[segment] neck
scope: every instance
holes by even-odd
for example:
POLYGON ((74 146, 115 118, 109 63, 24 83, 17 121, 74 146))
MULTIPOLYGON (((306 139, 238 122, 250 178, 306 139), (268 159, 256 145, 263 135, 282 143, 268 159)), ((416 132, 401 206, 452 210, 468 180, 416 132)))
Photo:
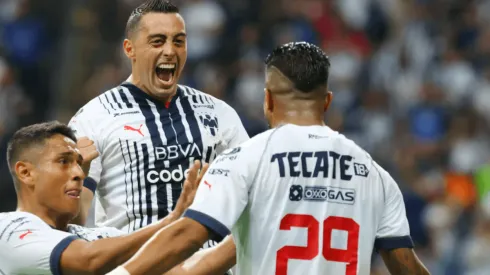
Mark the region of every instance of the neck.
POLYGON ((62 231, 66 231, 69 221, 73 218, 69 215, 60 215, 60 214, 48 209, 44 206, 37 203, 35 199, 24 200, 18 196, 18 202, 16 211, 28 212, 37 216, 47 224, 52 227, 62 231))
POLYGON ((321 126, 325 126, 324 118, 323 116, 315 115, 310 112, 293 111, 289 111, 280 115, 274 116, 272 119, 271 126, 274 128, 282 124, 292 124, 302 126, 313 126, 317 125, 321 126))
POLYGON ((163 96, 156 96, 155 94, 151 93, 149 88, 144 85, 139 79, 140 78, 135 77, 131 74, 126 81, 132 84, 140 89, 140 90, 148 95, 153 98, 165 104, 169 103, 175 95, 177 91, 177 87, 175 87, 173 91, 167 95, 163 96))

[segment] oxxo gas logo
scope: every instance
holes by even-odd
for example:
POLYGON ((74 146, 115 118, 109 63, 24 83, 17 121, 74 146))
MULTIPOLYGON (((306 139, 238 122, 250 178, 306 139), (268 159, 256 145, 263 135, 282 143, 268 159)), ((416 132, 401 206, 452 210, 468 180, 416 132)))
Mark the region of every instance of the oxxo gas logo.
POLYGON ((355 201, 356 194, 354 189, 347 188, 331 187, 318 187, 320 186, 303 187, 299 185, 292 185, 290 188, 289 199, 292 201, 317 201, 322 202, 326 201, 334 203, 346 204, 353 205, 355 201))
POLYGON ((159 171, 153 170, 148 172, 146 178, 148 182, 154 184, 158 182, 168 183, 175 182, 182 182, 186 177, 189 171, 189 169, 187 169, 183 170, 183 166, 179 165, 175 169, 171 170, 162 170, 158 172, 159 171))

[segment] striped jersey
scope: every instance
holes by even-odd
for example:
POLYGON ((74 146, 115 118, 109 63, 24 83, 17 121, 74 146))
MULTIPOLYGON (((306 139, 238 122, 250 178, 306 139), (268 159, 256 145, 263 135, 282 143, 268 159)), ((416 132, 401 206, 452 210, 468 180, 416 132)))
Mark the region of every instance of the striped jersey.
POLYGON ((413 246, 401 191, 392 177, 373 160, 371 156, 349 139, 325 126, 300 126, 288 124, 258 135, 238 147, 225 151, 210 166, 199 187, 194 201, 184 215, 199 222, 212 230, 219 236, 224 237, 231 231, 237 247, 237 275, 267 274, 288 275, 304 274, 369 275, 373 248, 382 249, 408 248, 413 246))
POLYGON ((182 186, 190 165, 196 160, 211 162, 219 153, 228 148, 236 146, 249 138, 235 110, 221 100, 189 87, 180 85, 170 103, 165 104, 154 99, 129 82, 124 83, 98 96, 82 107, 72 119, 69 124, 76 132, 77 137, 86 136, 94 141, 100 156, 92 162, 89 175, 86 180, 97 183, 95 198, 95 224, 99 227, 113 227, 130 232, 150 224, 164 217, 173 210, 182 190, 182 186))

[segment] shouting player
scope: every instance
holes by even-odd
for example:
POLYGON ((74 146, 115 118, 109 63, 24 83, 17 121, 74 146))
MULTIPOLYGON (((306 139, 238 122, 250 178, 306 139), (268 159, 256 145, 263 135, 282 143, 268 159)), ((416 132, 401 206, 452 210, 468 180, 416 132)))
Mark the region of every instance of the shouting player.
POLYGON ((332 100, 332 94, 327 89, 329 61, 324 52, 316 46, 306 43, 290 43, 275 49, 266 61, 265 115, 273 129, 259 135, 238 147, 224 152, 211 165, 198 189, 195 200, 182 219, 158 233, 129 261, 109 274, 157 274, 169 269, 193 253, 209 237, 222 238, 232 231, 237 247, 237 271, 239 275, 264 274, 326 274, 369 275, 373 246, 380 252, 391 274, 429 274, 414 253, 402 195, 395 181, 363 150, 353 142, 324 124, 324 114, 332 100))
MULTIPOLYGON (((136 230, 167 216, 174 208, 181 192, 186 173, 194 160, 212 161, 218 153, 248 140, 248 136, 236 112, 225 102, 189 87, 178 84, 187 56, 186 32, 184 20, 178 12, 178 8, 167 1, 159 0, 149 0, 134 10, 128 20, 123 48, 132 65, 132 76, 124 83, 104 93, 91 101, 78 111, 69 124, 80 138, 85 136, 94 141, 97 148, 101 155, 92 163, 85 187, 96 191, 95 202, 95 223, 99 226, 112 226, 128 232, 136 230)), ((92 198, 90 197, 84 200, 80 224, 83 224, 88 212, 92 198)))
MULTIPOLYGON (((82 162, 91 162, 90 158, 84 160, 75 141, 74 133, 65 125, 53 122, 28 126, 16 132, 9 144, 7 158, 18 196, 18 208, 16 212, 0 213, 0 274, 56 274, 99 274, 110 271, 129 258, 158 230, 178 218, 192 201, 196 190, 195 181, 199 166, 198 162, 192 167, 182 195, 175 210, 166 218, 148 227, 128 235, 114 228, 102 228, 90 229, 68 224, 70 220, 78 214, 80 207, 80 196, 84 174, 81 167, 82 162)), ((216 257, 228 251, 219 251, 213 250, 204 250, 194 255, 188 262, 166 274, 203 274, 214 275, 218 273, 223 274, 226 270, 213 267, 223 265, 221 257, 216 257)), ((97 157, 95 148, 87 149, 84 156, 97 157)))

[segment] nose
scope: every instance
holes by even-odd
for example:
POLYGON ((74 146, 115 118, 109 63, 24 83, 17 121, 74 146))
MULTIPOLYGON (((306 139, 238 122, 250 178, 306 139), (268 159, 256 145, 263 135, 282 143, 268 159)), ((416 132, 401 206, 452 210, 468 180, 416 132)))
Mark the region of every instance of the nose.
POLYGON ((174 47, 171 42, 170 44, 168 42, 164 44, 162 48, 163 55, 166 57, 173 57, 174 54, 175 56, 175 51, 174 47))
POLYGON ((85 177, 85 174, 81 166, 78 163, 72 166, 72 180, 81 183, 85 177))

